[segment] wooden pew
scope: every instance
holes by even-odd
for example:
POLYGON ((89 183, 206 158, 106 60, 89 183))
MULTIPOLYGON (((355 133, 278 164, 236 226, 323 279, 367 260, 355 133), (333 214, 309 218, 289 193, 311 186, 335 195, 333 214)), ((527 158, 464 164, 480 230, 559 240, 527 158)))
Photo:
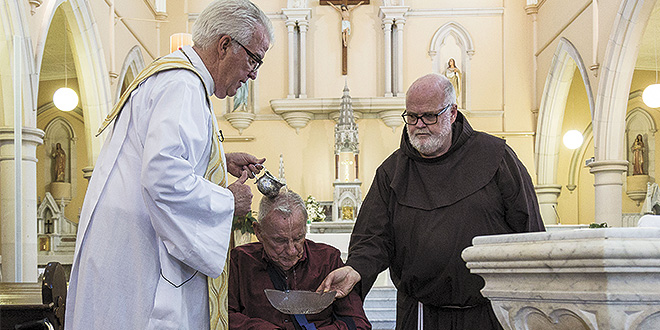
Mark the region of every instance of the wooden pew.
POLYGON ((58 262, 50 262, 45 269, 42 283, 12 283, 4 282, 0 283, 0 330, 34 330, 49 329, 64 330, 64 315, 67 289, 66 276, 63 268, 58 262))

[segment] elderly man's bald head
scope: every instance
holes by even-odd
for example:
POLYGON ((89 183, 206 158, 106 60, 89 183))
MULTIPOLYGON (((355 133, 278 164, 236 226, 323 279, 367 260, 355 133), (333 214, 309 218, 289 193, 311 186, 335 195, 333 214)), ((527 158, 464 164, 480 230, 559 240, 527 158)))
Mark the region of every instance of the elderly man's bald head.
POLYGON ((450 81, 445 76, 435 73, 431 73, 419 78, 412 83, 406 94, 406 100, 412 97, 416 97, 420 94, 427 98, 432 98, 445 101, 445 103, 456 103, 456 96, 455 91, 450 81))

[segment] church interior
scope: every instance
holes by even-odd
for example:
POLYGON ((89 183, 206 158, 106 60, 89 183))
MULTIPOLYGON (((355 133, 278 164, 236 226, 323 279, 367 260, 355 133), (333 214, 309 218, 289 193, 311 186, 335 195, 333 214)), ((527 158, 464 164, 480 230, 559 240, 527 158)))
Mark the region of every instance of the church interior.
MULTIPOLYGON (((456 87, 458 107, 474 128, 505 139, 525 165, 533 181, 543 219, 550 233, 588 227, 593 223, 615 228, 636 227, 643 214, 660 214, 660 198, 655 180, 655 164, 660 162, 660 137, 655 135, 660 121, 660 86, 658 82, 660 35, 660 0, 515 0, 382 0, 348 1, 351 34, 342 36, 342 15, 326 0, 253 0, 271 19, 276 36, 255 79, 244 85, 237 96, 211 100, 223 137, 224 152, 244 151, 266 159, 265 168, 321 210, 309 227, 309 237, 335 245, 346 253, 350 230, 379 164, 400 145, 406 90, 415 79, 430 72, 446 75, 456 87)), ((3 0, 0 9, 0 92, 0 256, 2 282, 36 282, 49 262, 57 261, 67 269, 72 263, 78 221, 87 186, 107 132, 97 136, 97 130, 120 96, 145 65, 189 43, 192 24, 210 0, 28 0, 3 0), (59 105, 55 98, 65 86, 78 98, 69 107, 59 105)), ((262 193, 251 183, 256 211, 262 193)), ((379 285, 392 287, 385 275, 379 285)))

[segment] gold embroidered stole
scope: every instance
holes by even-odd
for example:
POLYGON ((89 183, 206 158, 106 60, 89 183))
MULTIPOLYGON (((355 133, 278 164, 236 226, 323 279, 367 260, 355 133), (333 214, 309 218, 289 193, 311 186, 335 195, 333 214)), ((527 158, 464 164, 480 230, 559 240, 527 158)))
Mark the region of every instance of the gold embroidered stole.
MULTIPOLYGON (((211 102, 209 97, 206 93, 206 88, 203 80, 201 76, 189 61, 179 58, 168 57, 158 59, 142 70, 122 95, 119 101, 113 108, 111 112, 105 119, 96 136, 100 135, 117 117, 133 91, 143 82, 149 77, 159 72, 175 69, 185 69, 194 72, 200 79, 204 87, 204 91, 210 112, 211 110, 211 102)), ((216 279, 208 278, 209 305, 210 311, 210 325, 212 330, 221 330, 228 329, 228 303, 227 299, 228 287, 228 279, 229 249, 222 274, 216 279)), ((211 152, 209 163, 205 172, 204 177, 210 181, 218 184, 223 187, 227 187, 226 169, 221 153, 220 139, 218 125, 213 112, 212 115, 213 131, 211 152)))

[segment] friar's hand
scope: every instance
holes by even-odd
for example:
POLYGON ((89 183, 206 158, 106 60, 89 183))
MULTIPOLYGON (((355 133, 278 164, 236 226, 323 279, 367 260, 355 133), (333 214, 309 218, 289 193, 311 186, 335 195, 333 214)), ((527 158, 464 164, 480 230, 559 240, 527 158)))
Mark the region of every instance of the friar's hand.
POLYGON ((248 179, 248 175, 247 171, 243 171, 241 175, 238 180, 231 184, 227 187, 232 193, 234 196, 234 215, 242 216, 247 214, 251 209, 252 199, 253 195, 249 186, 245 185, 246 180, 248 179))
POLYGON ((348 295, 356 284, 361 280, 361 275, 350 266, 345 266, 334 270, 328 274, 316 291, 316 292, 321 292, 336 291, 336 295, 335 298, 342 298, 348 295))
POLYGON ((240 177, 244 171, 247 171, 248 177, 253 179, 255 174, 258 174, 263 167, 262 165, 266 159, 264 158, 259 159, 252 155, 242 152, 237 152, 235 153, 229 153, 225 154, 227 162, 227 169, 229 173, 236 177, 240 177))

